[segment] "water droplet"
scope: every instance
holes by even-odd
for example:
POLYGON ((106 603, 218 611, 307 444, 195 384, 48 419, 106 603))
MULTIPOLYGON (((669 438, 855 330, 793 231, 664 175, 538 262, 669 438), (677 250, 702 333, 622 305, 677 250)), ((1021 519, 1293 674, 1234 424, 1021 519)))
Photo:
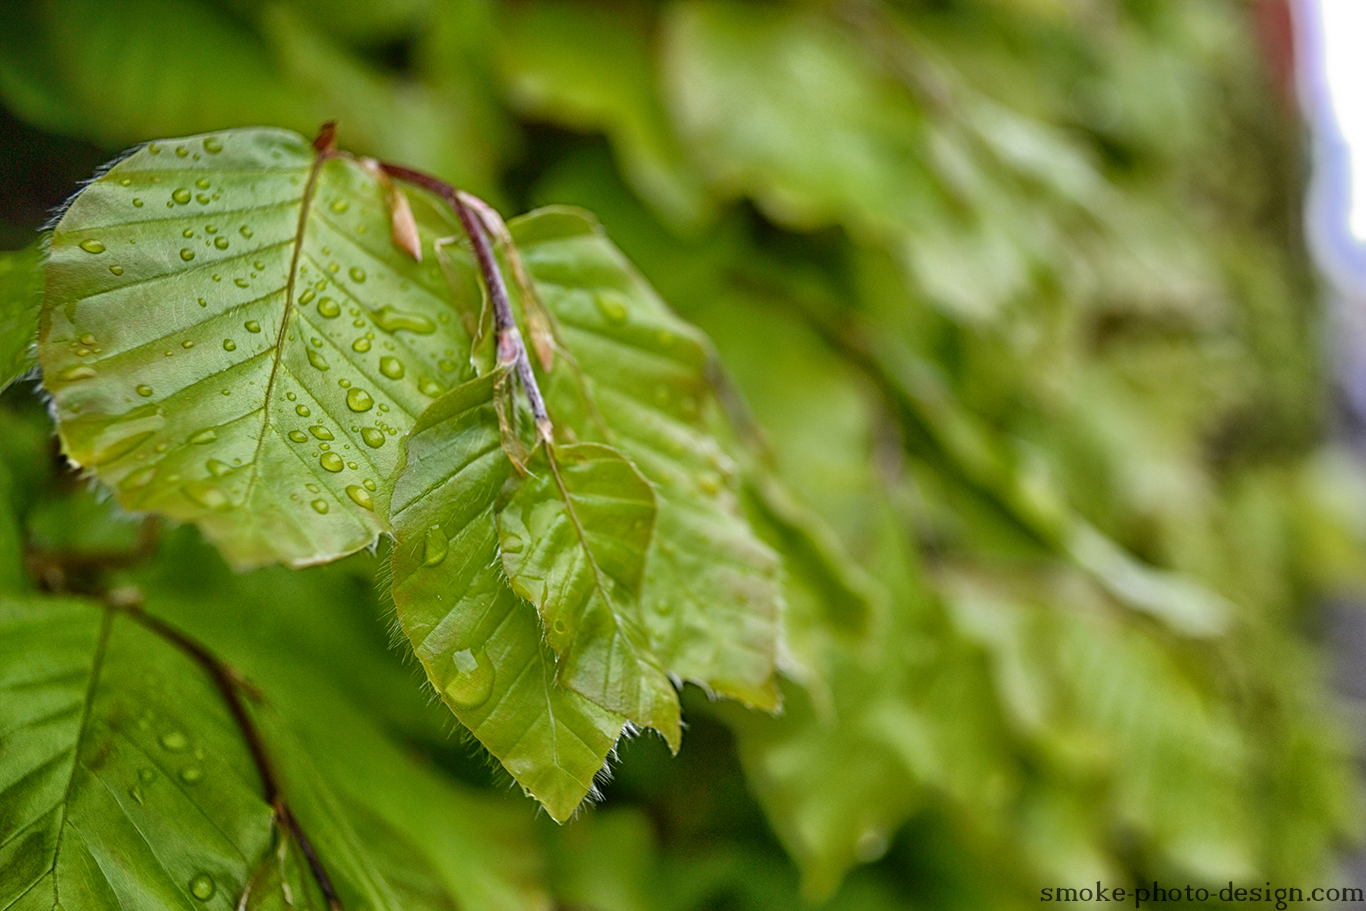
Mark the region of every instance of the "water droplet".
POLYGON ((349 271, 349 275, 353 282, 362 283, 366 280, 366 274, 364 270, 359 267, 351 267, 349 271))
POLYGON ((440 396, 446 389, 440 383, 433 379, 429 378, 424 378, 418 387, 423 395, 433 398, 440 396))
POLYGON ((142 790, 137 784, 131 786, 128 790, 129 795, 140 805, 144 803, 144 798, 142 790))
POLYGON ((152 481, 156 473, 156 468, 149 466, 134 472, 123 479, 119 484, 120 489, 126 491, 136 490, 144 487, 152 481))
POLYGON ((307 417, 311 415, 311 410, 307 405, 300 403, 295 406, 295 410, 296 414, 302 417, 307 417))
POLYGON ((192 228, 187 228, 182 231, 182 236, 187 239, 193 238, 196 234, 192 228))
POLYGON ((173 191, 172 198, 177 204, 188 204, 193 196, 191 192, 188 188, 182 187, 173 191))
POLYGON ((325 371, 330 368, 325 359, 320 353, 310 347, 307 351, 307 357, 311 365, 315 368, 321 371, 325 371))
POLYGON ((91 240, 82 241, 79 245, 82 250, 92 254, 98 254, 104 252, 105 246, 99 241, 91 239, 91 240))
POLYGON ((376 489, 376 485, 374 481, 368 478, 362 480, 362 485, 369 491, 374 492, 376 489))
POLYGON ((195 181, 197 187, 201 189, 209 189, 211 185, 209 179, 201 177, 195 181))
POLYGON ((195 257, 195 253, 188 248, 182 248, 180 251, 180 257, 184 262, 192 261, 195 257))
POLYGON ((157 773, 155 769, 146 766, 139 771, 139 777, 142 782, 149 784, 155 780, 157 776, 157 773))
POLYGON ((323 297, 318 303, 317 308, 320 315, 329 319, 339 316, 341 312, 341 308, 337 301, 329 297, 323 297))
POLYGON ((317 440, 331 441, 336 438, 327 427, 320 425, 309 426, 309 430, 317 440))
POLYGON ((342 388, 350 388, 352 384, 350 380, 345 378, 338 379, 338 385, 342 388))
POLYGON ((369 351, 371 347, 371 341, 363 337, 360 337, 353 341, 352 346, 353 351, 360 353, 364 353, 369 351))
POLYGON ((381 358, 379 367, 381 374, 390 379, 397 380, 402 378, 405 374, 405 368, 401 361, 394 357, 390 356, 386 356, 381 358))
POLYGON ((330 208, 334 213, 341 214, 345 212, 349 209, 349 201, 339 198, 338 199, 334 199, 330 205, 330 208))
POLYGON ((208 428, 199 431, 193 434, 188 438, 188 442, 192 444, 206 444, 217 440, 216 430, 213 428, 208 428))
POLYGON ((434 525, 426 532, 423 551, 423 565, 429 567, 438 566, 445 558, 448 551, 448 538, 439 525, 434 525))
POLYGON ((211 197, 207 194, 201 193, 196 195, 196 201, 202 205, 207 205, 211 201, 211 197))
POLYGON ((619 293, 611 291, 600 291, 595 295, 597 305, 600 311, 610 323, 619 324, 626 321, 628 313, 625 300, 619 293))
POLYGON ((132 203, 134 207, 140 208, 144 206, 143 200, 139 198, 133 198, 132 203))
POLYGON ((468 709, 477 708, 488 700, 492 692, 495 676, 494 665, 482 648, 477 653, 465 648, 452 656, 453 673, 444 688, 445 696, 458 707, 468 709))
POLYGON ((231 466, 221 460, 215 459, 209 459, 206 463, 206 469, 215 477, 220 478, 225 476, 233 470, 231 466))
POLYGON ((423 315, 404 312, 390 306, 385 306, 374 312, 373 317, 375 324, 382 330, 389 333, 394 333, 400 331, 408 331, 417 334, 432 334, 437 330, 434 322, 423 315))
POLYGON ((220 237, 215 238, 213 242, 215 247, 220 250, 226 250, 229 246, 228 238, 220 236, 220 237))
POLYGON ((358 505, 367 510, 373 510, 373 502, 369 492, 364 488, 358 485, 351 485, 346 488, 346 492, 351 499, 358 505))
POLYGON ((214 154, 221 152, 222 148, 222 144, 220 140, 213 137, 204 139, 202 144, 205 151, 214 154))
POLYGON ((186 157, 188 154, 188 150, 185 146, 181 145, 176 147, 175 154, 179 157, 186 157))
POLYGON ((310 482, 305 485, 308 491, 314 493, 320 493, 321 489, 318 485, 310 482))
POLYGON ((119 181, 119 185, 126 187, 131 185, 132 181, 128 178, 124 178, 119 181))
POLYGON ((520 536, 515 533, 509 532, 502 538, 502 550, 505 552, 515 554, 521 553, 525 545, 524 541, 520 536))
POLYGON ((86 333, 81 336, 79 340, 82 345, 92 346, 96 344, 97 340, 92 334, 86 333))
POLYGON ((236 350, 236 346, 235 342, 231 339, 223 339, 223 349, 227 351, 232 351, 236 350))
POLYGON ((163 748, 170 752, 182 752, 189 747, 189 741, 186 735, 182 731, 176 730, 170 730, 161 735, 160 739, 160 743, 163 748))
POLYGON ((245 238, 250 239, 253 235, 253 231, 248 225, 244 225, 239 229, 239 233, 245 238))
POLYGON ((245 289, 249 286, 248 280, 239 277, 234 279, 234 283, 237 287, 245 289))
POLYGON ((385 435, 378 429, 371 427, 366 427, 361 429, 360 434, 366 445, 372 448, 379 448, 383 446, 386 440, 385 435))
POLYGON ((346 395, 346 403, 349 409, 355 412, 364 412, 369 410, 373 407, 374 403, 373 399, 369 393, 362 389, 358 388, 351 388, 346 395))
POLYGON ((190 349, 194 347, 194 342, 191 340, 184 340, 181 344, 183 349, 190 349))
POLYGON ((182 782, 192 785, 198 783, 203 780, 204 774, 202 770, 196 766, 187 766, 179 772, 179 777, 182 782))
POLYGON ((153 395, 153 389, 145 384, 141 384, 136 387, 136 391, 140 396, 149 397, 153 395))
POLYGON ((209 875, 201 873, 193 878, 189 884, 189 888, 192 895, 197 899, 201 901, 207 901, 212 898, 216 890, 215 884, 213 880, 209 875))
POLYGON ((57 375, 57 379, 66 382, 73 382, 77 380, 92 380, 96 374, 93 367, 88 367, 82 363, 78 363, 75 367, 67 367, 67 369, 57 375))
POLYGON ((159 154, 161 151, 160 147, 155 143, 149 143, 147 147, 148 151, 152 154, 159 154))
POLYGON ((329 510, 329 505, 324 499, 315 499, 310 504, 315 511, 320 514, 327 514, 329 510))
POLYGON ((124 270, 121 266, 115 265, 111 265, 109 268, 110 272, 116 276, 120 276, 124 274, 124 270))
POLYGON ((288 433, 288 438, 297 443, 302 443, 307 442, 308 438, 302 431, 294 430, 288 433))
POLYGON ((344 467, 344 463, 341 457, 335 452, 324 452, 320 457, 319 462, 322 468, 330 472, 340 472, 344 467))
POLYGON ((305 305, 311 302, 316 295, 314 289, 310 288, 306 288, 300 295, 297 302, 301 305, 305 305))
POLYGON ((260 323, 254 320, 249 320, 244 325, 247 331, 253 333, 259 333, 261 329, 260 323))

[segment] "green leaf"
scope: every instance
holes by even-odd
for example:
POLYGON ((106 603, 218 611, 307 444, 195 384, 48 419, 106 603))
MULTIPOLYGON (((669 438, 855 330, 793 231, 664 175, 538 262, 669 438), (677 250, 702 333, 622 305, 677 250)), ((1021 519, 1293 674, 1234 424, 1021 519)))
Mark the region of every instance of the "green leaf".
POLYGON ((544 391, 558 430, 610 444, 624 454, 654 486, 658 517, 647 560, 642 605, 651 646, 666 671, 757 707, 775 709, 779 697, 773 680, 781 603, 778 560, 746 524, 739 505, 736 466, 708 430, 716 409, 706 372, 712 352, 703 335, 669 311, 585 212, 553 207, 516 219, 509 226, 545 305, 556 320, 562 342, 574 358, 561 358, 544 391))
POLYGON ((37 333, 39 311, 42 299, 42 254, 39 246, 35 245, 21 250, 0 253, 0 389, 5 388, 34 365, 32 347, 37 333))
MULTIPOLYGON (((63 216, 52 237, 39 354, 67 456, 110 485, 123 506, 195 522, 239 566, 280 559, 297 566, 321 562, 366 546, 388 527, 381 510, 404 433, 458 365, 448 353, 470 344, 451 309, 451 295, 479 299, 455 260, 449 285, 433 261, 421 266, 392 243, 384 187, 348 156, 322 156, 297 135, 266 128, 151 143, 121 161, 83 191, 63 216)), ((414 213, 424 239, 451 233, 452 220, 414 194, 414 213)))
MULTIPOLYGON (((281 875, 295 884, 313 874, 301 866, 290 835, 281 835, 241 731, 218 690, 187 654, 153 631, 117 611, 72 599, 0 600, 0 730, 10 747, 0 757, 0 905, 9 908, 232 908, 243 889, 276 862, 275 845, 286 844, 281 875)), ((398 909, 394 890, 369 857, 321 785, 290 771, 288 799, 298 797, 303 817, 316 826, 321 859, 344 902, 353 908, 398 909)), ((266 752, 285 757, 292 768, 308 764, 285 732, 267 739, 266 752)), ((429 872, 409 861, 403 878, 431 881, 429 872)), ((449 908, 449 901, 407 907, 449 908)))
POLYGON ((650 484, 622 454, 600 444, 586 443, 540 450, 540 456, 527 467, 533 474, 524 481, 513 479, 509 494, 496 513, 503 562, 513 591, 538 607, 547 643, 560 655, 558 680, 601 705, 624 715, 633 722, 657 729, 677 752, 681 736, 678 696, 647 642, 639 604, 646 557, 655 519, 655 498, 650 484))
POLYGON ((498 371, 468 382, 437 400, 420 418, 407 444, 407 462, 395 484, 392 505, 395 538, 392 591, 401 624, 434 687, 456 716, 555 819, 564 822, 589 792, 626 720, 557 683, 555 653, 543 640, 535 607, 516 597, 503 572, 495 510, 496 497, 514 471, 501 445, 501 433, 493 401, 494 387, 507 373, 498 371))

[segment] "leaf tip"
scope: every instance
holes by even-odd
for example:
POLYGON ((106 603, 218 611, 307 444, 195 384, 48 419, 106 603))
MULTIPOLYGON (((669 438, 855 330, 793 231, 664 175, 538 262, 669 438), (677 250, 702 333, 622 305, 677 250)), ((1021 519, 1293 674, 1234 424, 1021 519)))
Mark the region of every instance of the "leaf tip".
POLYGON ((325 155, 330 155, 336 152, 335 138, 337 123, 334 119, 321 124, 318 135, 313 141, 313 146, 318 153, 325 155))

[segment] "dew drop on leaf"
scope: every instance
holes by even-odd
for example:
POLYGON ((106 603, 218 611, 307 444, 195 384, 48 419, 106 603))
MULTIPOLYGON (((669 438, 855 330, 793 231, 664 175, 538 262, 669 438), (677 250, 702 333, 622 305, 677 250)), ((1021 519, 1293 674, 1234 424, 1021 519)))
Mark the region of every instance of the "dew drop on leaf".
POLYGON ((260 323, 254 320, 249 320, 244 325, 248 332, 255 333, 259 333, 261 329, 260 323))
POLYGON ((377 449, 384 445, 386 438, 383 432, 373 427, 366 427, 361 429, 360 434, 363 440, 367 446, 377 449))
POLYGON ((220 250, 224 250, 228 248, 230 242, 224 237, 220 236, 220 237, 215 238, 213 242, 215 247, 220 250))
POLYGON ((173 191, 172 198, 177 204, 189 204, 192 194, 188 188, 182 187, 173 191))
POLYGON ((307 357, 311 366, 321 371, 325 371, 330 368, 324 357, 314 349, 310 348, 307 351, 307 357))
POLYGON ((156 473, 156 469, 149 466, 138 470, 130 474, 121 481, 118 486, 121 490, 128 491, 139 489, 144 487, 152 481, 156 473))
POLYGON ((436 330, 436 325, 433 321, 419 314, 415 314, 402 311, 390 306, 385 306, 374 312, 373 317, 376 325, 382 330, 389 333, 394 333, 400 331, 408 331, 417 334, 433 334, 436 330))
POLYGON ((223 349, 226 351, 232 351, 236 350, 236 346, 235 342, 231 339, 223 339, 223 349))
POLYGON ((139 772, 139 777, 142 782, 149 784, 155 780, 157 776, 156 770, 150 767, 144 767, 139 772))
POLYGON ((104 252, 105 248, 101 241, 93 240, 82 241, 79 245, 82 250, 92 254, 98 254, 104 252))
POLYGON ((299 403, 295 408, 296 414, 302 417, 306 417, 311 415, 311 411, 308 406, 299 403))
POLYGON ((310 505, 318 514, 327 514, 329 510, 328 503, 322 499, 314 499, 310 505))
POLYGON ((134 198, 132 201, 133 206, 140 208, 144 206, 143 200, 139 198, 134 198))
POLYGON ((516 554, 521 553, 525 546, 525 542, 520 536, 515 533, 508 533, 502 540, 502 550, 508 553, 516 554))
POLYGON ((364 412, 369 410, 373 407, 374 403, 373 399, 369 393, 362 389, 358 388, 351 388, 346 395, 346 403, 349 409, 355 412, 364 412))
POLYGON ((341 308, 337 301, 329 297, 323 297, 318 303, 317 308, 320 315, 329 319, 339 316, 341 312, 341 308))
MULTIPOLYGON (((228 508, 231 504, 226 494, 216 486, 200 481, 193 481, 184 485, 183 490, 187 497, 196 504, 206 509, 221 510, 228 508)), ((162 745, 166 745, 164 737, 162 745)), ((166 749, 172 749, 168 745, 166 749)))
POLYGON ((91 367, 84 365, 75 365, 62 371, 57 374, 58 379, 64 381, 73 381, 93 378, 97 375, 95 370, 91 367))
POLYGON ((307 442, 308 438, 302 431, 294 430, 288 433, 289 439, 296 443, 302 443, 307 442))
POLYGON ((188 442, 192 444, 206 444, 217 440, 216 430, 213 428, 208 428, 199 431, 193 434, 188 438, 188 442))
POLYGON ((465 648, 452 656, 453 674, 444 687, 445 696, 456 706, 468 709, 476 708, 486 702, 492 693, 495 675, 493 663, 481 648, 477 653, 465 648))
POLYGON ((210 181, 206 178, 202 177, 196 180, 196 187, 203 189, 207 189, 211 186, 210 181))
POLYGON ((342 459, 336 452, 325 452, 320 456, 319 463, 324 469, 330 472, 339 472, 345 467, 342 459))
POLYGON ((144 798, 142 790, 139 785, 136 784, 129 787, 128 792, 130 796, 140 805, 144 803, 144 798))
POLYGON ((423 560, 423 566, 432 567, 439 565, 445 558, 448 550, 448 538, 440 526, 434 526, 428 529, 424 539, 423 560))
POLYGON ((109 266, 110 272, 116 276, 120 276, 124 273, 124 269, 120 266, 116 265, 109 266))
POLYGON ((353 341, 352 346, 352 350, 359 353, 364 353, 369 351, 371 347, 371 341, 363 337, 360 337, 353 341))
POLYGON ((440 396, 445 390, 443 386, 435 380, 430 378, 424 378, 418 387, 423 395, 433 398, 440 396))
POLYGON ((363 487, 359 485, 351 485, 346 488, 347 495, 358 505, 367 510, 373 510, 373 502, 370 493, 363 487))
POLYGON ((193 785, 203 780, 204 774, 202 770, 196 766, 187 766, 179 772, 179 777, 182 782, 193 785))
POLYGON ((136 387, 136 391, 140 396, 149 397, 153 394, 153 389, 145 384, 141 384, 136 387))
POLYGON ((195 253, 188 248, 182 248, 179 255, 182 260, 187 262, 192 261, 195 257, 195 253))
POLYGON ((349 202, 344 199, 339 198, 332 201, 330 208, 334 213, 341 214, 346 212, 349 208, 349 202))
POLYGON ((244 225, 239 229, 239 233, 245 238, 250 239, 253 235, 253 231, 248 225, 244 225))
POLYGON ((609 291, 600 291, 595 295, 597 305, 600 311, 610 323, 619 324, 625 322, 627 318, 627 308, 625 303, 618 293, 609 291))
POLYGON ((351 267, 349 271, 349 275, 352 280, 357 283, 363 283, 366 279, 366 273, 361 267, 351 267))
POLYGON ((362 486, 367 490, 373 492, 376 490, 376 485, 374 481, 368 478, 362 480, 362 486))
POLYGON ((212 898, 216 890, 215 884, 213 880, 209 875, 201 873, 193 878, 190 882, 189 887, 191 894, 197 899, 201 901, 207 901, 212 898))
POLYGON ((385 356, 381 358, 379 367, 381 374, 390 379, 397 380, 402 378, 405 374, 405 368, 401 361, 394 357, 390 356, 385 356))
POLYGON ((307 288, 299 295, 298 304, 305 305, 311 302, 316 296, 315 290, 311 288, 307 288))
POLYGON ((187 749, 189 745, 189 741, 187 737, 182 731, 176 730, 171 730, 161 734, 160 741, 161 746, 169 752, 182 752, 187 749))
MULTIPOLYGON (((322 425, 309 426, 309 430, 316 439, 330 441, 336 439, 331 431, 326 427, 322 425)), ((304 410, 299 413, 306 415, 308 412, 304 406, 298 406, 304 410)))
POLYGON ((203 148, 211 154, 216 154, 222 151, 222 144, 220 140, 213 137, 203 139, 203 148))

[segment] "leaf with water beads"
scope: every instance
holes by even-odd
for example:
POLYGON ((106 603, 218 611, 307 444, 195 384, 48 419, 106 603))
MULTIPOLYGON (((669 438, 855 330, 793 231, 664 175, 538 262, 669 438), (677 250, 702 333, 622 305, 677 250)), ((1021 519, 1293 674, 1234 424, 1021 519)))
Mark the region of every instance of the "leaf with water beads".
POLYGON ((461 722, 557 820, 565 821, 587 794, 623 728, 625 719, 556 682, 556 654, 543 639, 536 608, 517 597, 504 574, 495 508, 499 494, 515 472, 503 448, 493 389, 508 374, 502 369, 471 381, 442 396, 420 417, 407 444, 407 462, 394 484, 391 511, 396 541, 392 556, 392 592, 399 620, 433 686, 461 722))
MULTIPOLYGON (((387 525, 385 513, 347 493, 353 488, 386 487, 399 457, 399 441, 431 399, 469 374, 457 354, 470 346, 455 310, 478 304, 478 289, 464 259, 453 257, 454 282, 392 244, 385 187, 346 155, 320 153, 295 133, 252 129, 148 144, 83 189, 53 231, 38 351, 67 455, 111 486, 122 505, 196 522, 238 566, 281 560, 298 566, 324 561, 368 545, 387 525), (307 423, 320 423, 332 430, 334 442, 297 438, 307 423)), ((419 191, 411 193, 413 219, 422 237, 447 236, 455 229, 449 213, 419 191)))

